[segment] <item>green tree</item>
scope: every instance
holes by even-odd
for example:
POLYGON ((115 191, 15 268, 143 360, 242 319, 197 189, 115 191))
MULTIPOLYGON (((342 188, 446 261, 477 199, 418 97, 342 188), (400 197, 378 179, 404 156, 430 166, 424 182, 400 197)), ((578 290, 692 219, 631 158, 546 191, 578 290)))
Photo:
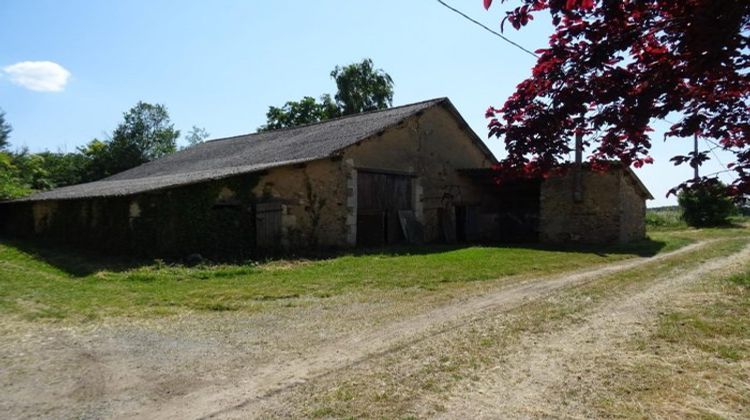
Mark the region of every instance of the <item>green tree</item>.
MULTIPOLYGON (((105 141, 95 139, 73 153, 51 152, 31 153, 25 148, 13 153, 7 151, 8 141, 11 128, 4 118, 4 114, 0 110, 0 199, 16 198, 30 193, 36 190, 45 190, 78 183, 98 180, 160 157, 175 151, 179 131, 174 129, 165 106, 139 102, 124 115, 123 121, 116 127, 111 138, 105 141)), ((205 130, 193 127, 192 138, 202 140, 208 135, 205 130)))
POLYGON ((48 173, 44 165, 44 160, 41 156, 29 152, 27 148, 23 148, 18 151, 11 154, 13 166, 17 169, 17 178, 24 187, 31 190, 44 190, 54 187, 48 181, 48 173))
POLYGON ((683 212, 682 217, 688 225, 696 227, 706 227, 723 225, 728 223, 728 218, 735 210, 735 206, 732 200, 727 194, 727 186, 718 181, 707 181, 709 182, 697 183, 690 187, 682 190, 678 196, 678 202, 683 212))
POLYGON ((109 142, 112 153, 122 160, 122 165, 128 168, 159 158, 176 151, 176 141, 180 134, 179 130, 175 130, 165 106, 160 104, 155 105, 140 101, 124 115, 124 120, 116 127, 109 142))
POLYGON ((355 63, 342 67, 337 66, 330 74, 336 83, 338 91, 335 96, 336 102, 342 114, 347 115, 385 108, 392 106, 394 84, 391 76, 381 69, 375 69, 372 60, 368 58, 359 63, 355 63))
POLYGON ((45 175, 45 180, 39 184, 46 184, 48 188, 56 188, 64 186, 77 184, 83 182, 84 178, 89 162, 85 155, 76 152, 72 153, 54 152, 45 151, 35 154, 42 160, 41 165, 45 175))
POLYGON ((337 66, 330 74, 337 86, 337 92, 334 101, 329 94, 322 95, 318 101, 312 97, 307 96, 298 101, 288 101, 281 107, 270 106, 266 116, 268 122, 257 130, 266 131, 297 126, 324 121, 335 117, 391 107, 393 97, 393 82, 391 77, 381 69, 375 69, 371 59, 366 59, 359 63, 354 63, 343 67, 337 66))
POLYGON ((340 114, 339 110, 335 103, 331 100, 330 95, 322 95, 319 102, 314 98, 307 96, 299 101, 287 101, 284 106, 280 107, 271 106, 266 114, 267 118, 267 124, 259 128, 259 131, 267 131, 298 126, 322 121, 339 116, 340 114))
POLYGON ((164 105, 158 104, 154 105, 140 101, 132 108, 124 114, 124 119, 115 129, 110 139, 103 141, 96 139, 78 150, 90 160, 82 178, 86 181, 94 181, 115 174, 169 154, 176 151, 176 141, 180 133, 171 122, 167 109, 164 105))
POLYGON ((10 133, 12 132, 12 128, 9 123, 6 122, 5 117, 5 112, 0 109, 0 150, 6 150, 9 145, 9 141, 10 133))
POLYGON ((12 131, 12 127, 5 119, 5 113, 0 110, 0 200, 4 200, 18 198, 27 195, 31 192, 30 188, 26 186, 21 178, 21 172, 17 166, 15 160, 15 155, 8 150, 10 134, 12 131))
POLYGON ((205 141, 210 135, 205 129, 194 125, 188 133, 185 138, 188 144, 188 147, 197 145, 205 141))
POLYGON ((18 177, 19 172, 17 167, 13 164, 13 160, 11 154, 0 150, 0 200, 7 200, 22 197, 31 193, 31 189, 24 185, 18 177))
POLYGON ((16 152, 0 152, 0 181, 3 185, 0 189, 0 197, 5 198, 16 198, 40 190, 45 190, 80 183, 83 179, 88 163, 87 157, 80 153, 56 153, 47 151, 39 153, 30 153, 28 149, 24 148, 16 152))
POLYGON ((107 141, 103 141, 95 138, 84 146, 78 148, 79 154, 84 157, 86 163, 82 169, 81 178, 82 182, 89 182, 101 179, 113 174, 112 169, 115 165, 113 162, 113 155, 107 141))

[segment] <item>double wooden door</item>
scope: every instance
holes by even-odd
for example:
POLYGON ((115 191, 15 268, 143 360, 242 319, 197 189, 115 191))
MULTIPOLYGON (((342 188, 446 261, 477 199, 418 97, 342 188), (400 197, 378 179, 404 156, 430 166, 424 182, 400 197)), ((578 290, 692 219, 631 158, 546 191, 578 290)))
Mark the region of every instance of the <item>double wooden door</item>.
POLYGON ((413 210, 412 176, 377 172, 359 171, 357 178, 357 244, 361 246, 378 246, 403 242, 405 239, 399 219, 398 211, 413 210))

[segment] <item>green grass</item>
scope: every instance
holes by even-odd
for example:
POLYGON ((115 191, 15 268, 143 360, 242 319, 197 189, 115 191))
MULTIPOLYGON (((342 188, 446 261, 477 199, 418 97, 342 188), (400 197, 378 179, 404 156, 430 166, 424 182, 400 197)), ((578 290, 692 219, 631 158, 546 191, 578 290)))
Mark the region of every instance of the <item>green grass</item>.
POLYGON ((682 344, 682 347, 692 347, 722 358, 737 361, 750 357, 750 324, 748 320, 750 316, 750 264, 748 269, 742 273, 710 283, 707 287, 714 293, 714 299, 699 306, 694 306, 666 314, 662 317, 656 337, 672 343, 682 344), (722 299, 715 299, 716 294, 722 295, 722 299))
MULTIPOLYGON (((666 207, 647 209, 645 219, 646 226, 652 232, 657 231, 684 230, 690 228, 682 218, 682 211, 679 206, 666 207)), ((737 227, 750 223, 750 217, 746 215, 737 214, 729 217, 728 221, 729 227, 737 227)))
POLYGON ((677 299, 660 315, 653 332, 645 337, 638 338, 632 345, 638 352, 632 359, 638 362, 617 367, 616 373, 617 379, 614 392, 622 398, 611 398, 602 405, 601 417, 623 416, 636 418, 649 417, 672 418, 738 418, 747 416, 746 410, 750 403, 747 380, 750 370, 750 276, 750 263, 746 263, 744 272, 725 278, 710 277, 686 293, 687 298, 677 299))
POLYGON ((738 274, 727 279, 728 283, 733 283, 746 289, 750 289, 750 271, 746 272, 747 273, 738 274))
POLYGON ((77 252, 37 246, 22 242, 0 241, 0 315, 15 315, 27 319, 66 319, 85 320, 103 317, 131 316, 135 317, 168 315, 187 310, 211 312, 259 310, 263 302, 307 296, 323 298, 353 291, 407 289, 428 293, 463 286, 472 282, 485 281, 517 275, 542 275, 565 271, 637 256, 645 256, 675 249, 696 239, 687 234, 670 233, 654 234, 651 240, 630 245, 596 249, 592 248, 555 249, 542 247, 464 247, 436 246, 425 248, 406 248, 355 255, 344 255, 323 260, 292 260, 232 265, 216 265, 190 268, 156 262, 138 265, 132 261, 102 258, 77 252))
MULTIPOLYGON (((688 270, 709 259, 722 257, 739 251, 748 244, 748 237, 736 231, 706 230, 670 233, 673 237, 682 235, 725 238, 709 247, 702 248, 650 264, 601 277, 594 281, 561 291, 550 299, 532 300, 496 318, 477 318, 458 328, 450 328, 437 340, 410 348, 406 354, 402 352, 389 354, 379 369, 365 366, 336 381, 309 386, 299 393, 301 399, 293 404, 300 407, 301 412, 291 413, 290 417, 306 417, 322 409, 333 418, 352 414, 358 418, 396 418, 413 410, 415 402, 440 401, 454 389, 476 380, 489 370, 503 367, 508 357, 519 349, 515 347, 521 338, 560 330, 580 321, 584 315, 604 302, 615 300, 624 293, 629 294, 649 287, 657 277, 674 275, 679 270, 688 270), (358 396, 354 399, 342 399, 342 394, 358 396)), ((743 357, 733 346, 719 347, 726 357, 743 357)), ((573 387, 568 392, 591 393, 573 387)), ((436 413, 442 409, 437 405, 429 409, 436 413)), ((746 322, 746 317, 737 319, 737 324, 746 322)), ((617 413, 608 413, 607 417, 615 417, 617 413)))

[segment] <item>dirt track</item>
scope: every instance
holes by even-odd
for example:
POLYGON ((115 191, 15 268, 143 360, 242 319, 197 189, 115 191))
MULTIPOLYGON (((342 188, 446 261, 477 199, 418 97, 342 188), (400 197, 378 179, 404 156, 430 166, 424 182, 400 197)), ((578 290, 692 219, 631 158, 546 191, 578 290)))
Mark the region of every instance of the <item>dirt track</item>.
MULTIPOLYGON (((167 324, 114 325, 83 330, 42 328, 29 332, 22 326, 6 326, 0 350, 0 371, 0 409, 14 417, 69 417, 158 418, 253 417, 262 414, 268 400, 278 400, 301 383, 342 372, 352 366, 435 337, 489 311, 508 311, 528 301, 547 297, 565 289, 612 274, 665 260, 707 246, 704 241, 658 257, 633 259, 567 275, 528 280, 479 297, 458 300, 407 319, 368 326, 367 315, 389 313, 388 303, 336 303, 347 308, 330 312, 316 304, 278 314, 227 317, 211 320, 194 316, 167 324), (327 329, 326 322, 334 322, 331 318, 348 320, 348 328, 327 329)), ((475 389, 454 395, 447 406, 446 418, 470 411, 479 416, 496 417, 499 411, 521 415, 543 415, 558 405, 552 390, 566 384, 569 365, 593 362, 612 342, 638 328, 641 317, 650 315, 652 304, 665 296, 671 289, 690 282, 716 267, 729 268, 750 257, 748 249, 727 259, 711 261, 678 278, 658 279, 650 289, 613 303, 588 316, 584 323, 544 337, 544 342, 531 343, 517 355, 511 369, 492 370, 475 389), (548 401, 538 401, 538 411, 528 411, 530 399, 538 399, 539 395, 549 395, 548 401)))
POLYGON ((599 384, 588 373, 601 371, 601 362, 608 359, 628 364, 627 356, 621 349, 624 343, 645 329, 656 316, 662 303, 668 300, 680 288, 700 280, 706 276, 724 272, 730 273, 750 259, 750 247, 725 259, 712 260, 688 272, 661 279, 646 289, 619 301, 609 302, 588 315, 580 322, 558 331, 522 343, 519 350, 475 385, 474 389, 453 396, 441 418, 496 418, 501 414, 507 417, 591 417, 596 413, 587 413, 587 407, 583 404, 599 384), (569 398, 573 389, 578 398, 569 398))

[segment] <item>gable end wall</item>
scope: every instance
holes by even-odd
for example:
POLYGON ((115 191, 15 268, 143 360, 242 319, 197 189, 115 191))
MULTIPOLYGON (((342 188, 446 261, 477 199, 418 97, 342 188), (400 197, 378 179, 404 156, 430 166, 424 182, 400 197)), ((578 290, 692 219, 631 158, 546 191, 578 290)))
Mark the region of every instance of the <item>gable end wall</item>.
POLYGON ((624 175, 620 177, 621 181, 620 192, 620 207, 621 211, 620 222, 620 242, 628 242, 636 240, 644 239, 646 235, 645 217, 646 211, 646 202, 639 188, 631 177, 624 175))
POLYGON ((622 211, 621 204, 622 171, 616 170, 604 173, 584 171, 582 178, 583 198, 582 202, 574 202, 573 195, 575 178, 572 170, 561 176, 551 177, 542 183, 540 198, 540 241, 550 243, 576 242, 581 243, 613 243, 621 240, 622 211))
POLYGON ((363 141, 344 150, 343 159, 352 168, 347 176, 350 181, 349 193, 352 193, 348 229, 350 240, 356 237, 356 170, 363 169, 388 171, 412 174, 414 179, 412 200, 416 218, 424 225, 425 240, 429 242, 442 240, 441 217, 446 218, 446 212, 452 212, 456 205, 481 205, 483 191, 469 178, 460 174, 457 170, 467 168, 488 168, 494 161, 484 153, 450 112, 442 107, 433 107, 421 114, 405 121, 400 125, 363 141))

